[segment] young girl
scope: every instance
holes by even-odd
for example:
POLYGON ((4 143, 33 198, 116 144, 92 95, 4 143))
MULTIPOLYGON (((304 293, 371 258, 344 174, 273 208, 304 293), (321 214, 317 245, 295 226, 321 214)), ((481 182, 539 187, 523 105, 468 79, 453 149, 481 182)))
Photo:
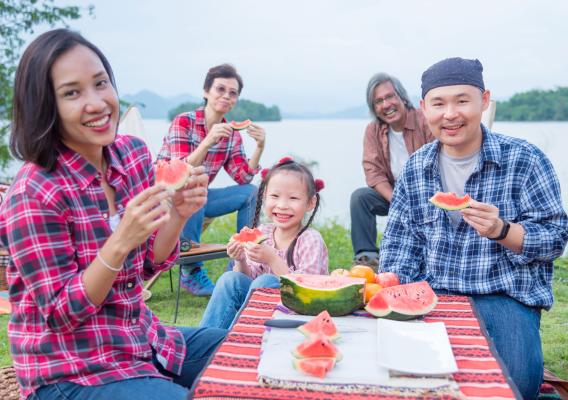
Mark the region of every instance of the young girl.
POLYGON ((320 199, 318 191, 323 188, 323 181, 314 179, 309 169, 288 158, 284 158, 265 175, 259 189, 256 211, 252 227, 257 227, 263 200, 265 213, 272 223, 260 225, 259 228, 267 238, 262 244, 249 243, 245 245, 231 240, 228 245, 227 252, 234 261, 233 271, 227 272, 219 278, 201 322, 201 327, 229 328, 253 289, 264 287, 279 288, 279 276, 287 273, 328 274, 328 252, 322 237, 316 230, 309 228, 319 207, 320 199), (305 214, 312 212, 306 224, 302 224, 305 214))
POLYGON ((98 48, 77 33, 62 28, 42 34, 29 45, 22 57, 15 76, 13 117, 10 145, 13 154, 25 162, 18 173, 0 209, 0 246, 8 247, 11 258, 7 271, 12 312, 8 329, 11 352, 22 398, 47 400, 64 398, 83 399, 183 399, 212 352, 225 336, 225 330, 164 326, 142 300, 143 279, 172 267, 178 255, 178 238, 187 220, 206 202, 207 177, 203 168, 196 168, 188 185, 172 193, 161 185, 154 185, 154 171, 149 151, 140 139, 116 134, 119 115, 119 102, 110 64, 98 48))

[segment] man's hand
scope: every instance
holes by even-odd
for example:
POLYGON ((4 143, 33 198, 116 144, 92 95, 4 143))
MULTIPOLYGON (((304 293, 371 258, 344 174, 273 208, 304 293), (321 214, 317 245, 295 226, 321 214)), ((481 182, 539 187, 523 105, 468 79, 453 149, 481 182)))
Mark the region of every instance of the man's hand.
POLYGON ((494 238, 500 235, 504 222, 499 217, 499 209, 493 205, 476 201, 472 199, 470 202, 470 207, 462 210, 460 210, 465 222, 475 229, 480 236, 488 238, 494 238))

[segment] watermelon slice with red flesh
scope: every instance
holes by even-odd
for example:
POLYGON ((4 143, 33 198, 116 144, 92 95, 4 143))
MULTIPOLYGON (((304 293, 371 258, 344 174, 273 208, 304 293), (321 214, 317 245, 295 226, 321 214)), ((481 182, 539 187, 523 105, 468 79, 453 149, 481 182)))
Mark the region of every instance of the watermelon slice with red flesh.
POLYGON ((246 120, 241 122, 235 121, 231 121, 229 125, 234 130, 243 130, 249 128, 252 123, 253 122, 249 119, 246 120))
POLYGON ((322 334, 329 338, 330 340, 334 341, 338 339, 340 335, 330 315, 327 310, 324 310, 314 318, 305 324, 297 328, 299 331, 309 338, 315 335, 322 334))
POLYGON ((327 373, 334 367, 336 362, 335 358, 304 358, 300 359, 294 358, 293 363, 294 368, 306 374, 321 378, 324 378, 327 373))
POLYGON ((382 289, 371 298, 365 308, 370 313, 375 316, 390 319, 402 321, 416 318, 430 312, 436 306, 438 299, 428 282, 422 281, 408 284, 393 286, 382 289))
POLYGON ((166 184, 169 189, 177 190, 183 187, 186 183, 190 175, 192 168, 192 166, 186 162, 180 159, 173 159, 169 161, 163 160, 158 160, 156 163, 156 184, 166 184))
POLYGON ((338 362, 342 359, 342 355, 329 338, 322 334, 317 334, 307 339, 296 347, 291 353, 297 358, 320 358, 324 357, 333 358, 338 362))
POLYGON ((233 235, 232 238, 235 241, 242 243, 246 243, 251 242, 259 244, 266 240, 268 238, 257 228, 251 228, 244 226, 240 232, 233 235))
POLYGON ((458 197, 455 193, 451 192, 438 192, 428 200, 436 206, 445 210, 451 211, 455 211, 463 209, 469 207, 471 198, 468 193, 462 197, 458 197))

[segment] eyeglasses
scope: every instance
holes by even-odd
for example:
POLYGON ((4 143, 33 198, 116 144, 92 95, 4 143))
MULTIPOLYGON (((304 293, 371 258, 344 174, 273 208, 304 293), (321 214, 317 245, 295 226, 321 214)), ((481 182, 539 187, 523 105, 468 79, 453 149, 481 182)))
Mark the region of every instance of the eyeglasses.
POLYGON ((389 101, 396 97, 396 93, 392 93, 387 95, 383 98, 378 98, 373 100, 374 105, 382 105, 385 101, 389 101))
POLYGON ((217 85, 219 86, 215 86, 214 89, 218 95, 223 96, 228 92, 228 94, 229 98, 234 99, 238 98, 239 97, 239 93, 237 91, 233 90, 227 90, 227 88, 221 85, 217 85))

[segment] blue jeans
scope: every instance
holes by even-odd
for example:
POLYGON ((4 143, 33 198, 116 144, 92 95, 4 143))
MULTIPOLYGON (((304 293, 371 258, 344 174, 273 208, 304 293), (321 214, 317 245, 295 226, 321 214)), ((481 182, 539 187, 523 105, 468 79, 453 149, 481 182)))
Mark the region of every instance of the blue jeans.
POLYGON ((207 329, 188 327, 177 327, 183 333, 187 346, 187 350, 180 377, 164 370, 154 355, 152 362, 165 377, 173 378, 173 381, 154 377, 144 377, 128 379, 95 386, 84 386, 70 382, 61 382, 43 386, 27 399, 32 400, 59 400, 63 399, 84 400, 112 399, 129 400, 187 399, 188 390, 197 376, 205 366, 211 355, 225 337, 227 331, 219 329, 207 329))
POLYGON ((226 329, 230 328, 234 323, 237 317, 244 307, 253 290, 259 288, 279 288, 280 284, 279 277, 271 274, 264 274, 259 276, 254 280, 241 272, 227 271, 218 280, 200 323, 200 327, 212 327, 226 329))
POLYGON ((355 257, 363 255, 378 258, 379 251, 376 244, 377 240, 377 227, 376 216, 385 216, 388 214, 390 203, 376 192, 373 188, 366 187, 356 189, 352 194, 350 201, 351 229, 351 236, 353 249, 355 257))
MULTIPOLYGON (((205 217, 216 217, 228 214, 237 211, 237 232, 241 230, 245 225, 250 227, 254 215, 256 204, 257 186, 250 184, 244 184, 242 185, 235 185, 223 188, 208 188, 208 194, 207 201, 205 205, 188 219, 183 229, 182 236, 199 244, 202 231, 203 222, 205 217)), ((204 263, 198 263, 193 266, 200 266, 204 263)))
MULTIPOLYGON (((493 342, 496 351, 508 370, 509 375, 519 391, 523 399, 536 399, 543 379, 543 355, 539 330, 540 326, 541 312, 539 308, 529 307, 504 294, 497 294, 493 295, 471 295, 476 310, 493 342)), ((439 293, 444 294, 448 292, 435 290, 439 293)))

